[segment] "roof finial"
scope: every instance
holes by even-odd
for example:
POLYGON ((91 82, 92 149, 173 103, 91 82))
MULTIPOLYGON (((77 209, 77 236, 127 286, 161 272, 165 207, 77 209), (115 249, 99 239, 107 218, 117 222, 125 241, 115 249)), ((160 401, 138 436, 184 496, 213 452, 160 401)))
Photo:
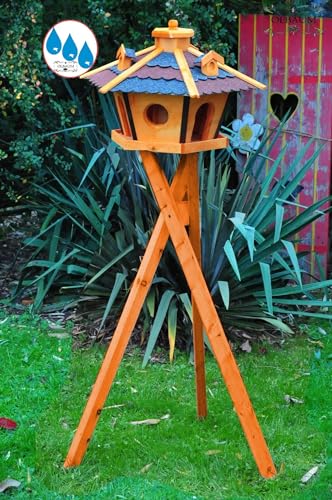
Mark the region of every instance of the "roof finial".
POLYGON ((168 28, 171 29, 177 29, 178 27, 178 21, 173 19, 172 19, 168 21, 168 28))

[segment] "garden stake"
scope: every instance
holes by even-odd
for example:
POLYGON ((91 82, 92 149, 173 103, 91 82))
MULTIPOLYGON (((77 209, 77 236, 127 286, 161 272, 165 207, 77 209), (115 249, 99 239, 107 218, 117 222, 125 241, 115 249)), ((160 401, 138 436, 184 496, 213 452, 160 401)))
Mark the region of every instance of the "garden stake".
POLYGON ((197 413, 200 419, 207 415, 203 327, 205 331, 260 473, 264 478, 271 478, 277 473, 234 357, 201 270, 201 254, 199 203, 198 152, 225 148, 229 141, 218 132, 229 91, 248 90, 255 87, 262 89, 264 85, 226 66, 222 57, 213 51, 203 55, 189 42, 194 33, 191 29, 179 28, 176 20, 170 20, 167 28, 157 28, 151 33, 155 38, 155 45, 136 53, 122 45, 117 54, 117 61, 82 75, 100 87, 100 92, 113 91, 122 129, 112 131, 112 139, 126 150, 139 150, 143 165, 160 211, 145 252, 105 357, 65 461, 65 467, 80 465, 122 359, 131 334, 147 295, 166 244, 170 237, 191 292, 193 311, 193 328, 197 413), (179 153, 180 157, 176 173, 170 187, 156 153, 179 153))

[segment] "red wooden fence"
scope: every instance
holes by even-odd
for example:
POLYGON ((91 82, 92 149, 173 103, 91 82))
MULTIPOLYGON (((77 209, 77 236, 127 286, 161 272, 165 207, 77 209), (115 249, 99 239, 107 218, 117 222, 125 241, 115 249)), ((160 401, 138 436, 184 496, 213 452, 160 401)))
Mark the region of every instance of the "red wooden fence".
MULTIPOLYGON (((273 129, 280 123, 277 116, 276 104, 284 103, 284 108, 291 108, 293 112, 288 120, 284 131, 279 141, 274 148, 271 156, 275 158, 281 147, 287 143, 288 147, 282 168, 287 168, 292 159, 311 136, 315 137, 314 144, 306 156, 310 156, 318 145, 324 142, 325 146, 302 183, 304 188, 297 199, 302 205, 308 205, 330 194, 332 148, 332 19, 324 18, 301 18, 294 16, 290 17, 275 15, 241 15, 239 22, 239 70, 267 84, 267 92, 255 91, 242 94, 239 98, 239 117, 246 112, 252 113, 257 121, 273 129)), ((323 267, 327 273, 329 249, 329 218, 325 216, 314 223, 306 230, 301 233, 301 242, 298 246, 298 251, 307 250, 315 253, 319 257, 323 267)), ((315 258, 311 255, 306 267, 311 272, 315 272, 315 258)))

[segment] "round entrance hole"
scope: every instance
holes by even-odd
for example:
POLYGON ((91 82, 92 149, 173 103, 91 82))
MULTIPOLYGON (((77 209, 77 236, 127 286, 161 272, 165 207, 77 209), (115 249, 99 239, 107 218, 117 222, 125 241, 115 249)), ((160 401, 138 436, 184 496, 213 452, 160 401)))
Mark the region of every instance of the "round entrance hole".
POLYGON ((146 109, 145 113, 148 120, 150 122, 155 125, 161 125, 166 123, 168 119, 168 113, 167 109, 163 106, 159 104, 152 104, 146 109))

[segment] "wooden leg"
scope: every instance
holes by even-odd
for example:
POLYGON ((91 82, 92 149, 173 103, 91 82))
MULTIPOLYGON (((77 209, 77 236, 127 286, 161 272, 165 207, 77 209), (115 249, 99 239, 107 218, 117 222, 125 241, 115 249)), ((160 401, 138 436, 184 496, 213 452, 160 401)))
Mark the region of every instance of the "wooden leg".
POLYGON ((92 434, 97 423, 105 401, 107 397, 121 361, 130 337, 149 289, 161 256, 168 239, 169 234, 162 217, 159 217, 155 227, 131 289, 114 334, 89 398, 65 461, 64 466, 69 467, 79 465, 83 458, 92 434))
POLYGON ((244 384, 238 368, 202 273, 200 266, 185 229, 181 222, 176 202, 173 198, 166 178, 156 159, 154 154, 145 151, 141 153, 147 175, 169 231, 175 249, 193 296, 215 356, 244 432, 260 473, 263 477, 268 478, 272 477, 277 473, 244 384))
MULTIPOLYGON (((135 325, 167 241, 169 234, 162 215, 160 215, 156 223, 146 250, 117 326, 93 388, 67 455, 64 466, 69 467, 80 465, 95 427, 97 423, 105 401, 110 390, 133 329, 135 325)), ((185 157, 180 160, 177 172, 172 183, 171 190, 174 196, 181 199, 184 187, 185 157)))
MULTIPOLYGON (((203 324, 194 299, 192 294, 193 331, 194 357, 195 370, 196 392, 197 414, 199 418, 205 418, 207 414, 206 381, 205 372, 205 351, 203 333, 203 324)), ((189 173, 188 178, 189 216, 189 238, 199 264, 201 267, 201 249, 200 226, 199 182, 198 163, 198 153, 188 155, 188 169, 189 173)))

